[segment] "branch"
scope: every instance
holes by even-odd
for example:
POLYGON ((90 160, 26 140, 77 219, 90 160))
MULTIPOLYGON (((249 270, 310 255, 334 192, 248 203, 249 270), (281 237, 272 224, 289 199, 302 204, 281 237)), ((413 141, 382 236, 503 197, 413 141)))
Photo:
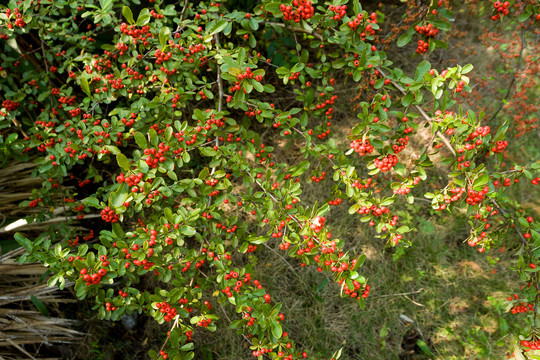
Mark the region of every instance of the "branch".
MULTIPOLYGON (((456 152, 455 150, 448 139, 442 134, 438 131, 435 132, 435 133, 445 145, 452 153, 455 157, 456 156, 456 152)), ((433 120, 425 111, 423 108, 418 105, 413 106, 417 109, 427 122, 431 123, 433 120)), ((393 85, 405 96, 406 92, 404 88, 393 80, 391 79, 390 79, 393 85)), ((384 73, 380 67, 377 67, 377 69, 383 77, 388 78, 384 73)))
POLYGON ((507 100, 510 95, 513 86, 515 82, 516 78, 517 75, 520 70, 522 56, 524 51, 525 44, 524 31, 524 27, 522 27, 521 30, 521 47, 518 60, 517 66, 511 81, 508 87, 507 92, 505 96, 501 101, 500 105, 499 106, 495 112, 487 122, 489 123, 494 120, 504 105, 505 100, 507 100))
POLYGON ((304 33, 311 35, 320 40, 323 41, 323 37, 319 34, 312 31, 314 30, 309 30, 302 28, 291 26, 286 25, 281 23, 269 22, 264 21, 263 23, 273 26, 276 26, 284 28, 295 32, 304 33))

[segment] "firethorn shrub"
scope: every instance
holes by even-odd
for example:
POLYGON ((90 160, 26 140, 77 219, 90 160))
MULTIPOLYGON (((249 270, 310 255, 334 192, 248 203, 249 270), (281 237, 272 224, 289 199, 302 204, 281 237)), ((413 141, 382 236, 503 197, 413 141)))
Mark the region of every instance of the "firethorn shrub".
MULTIPOLYGON (((143 313, 170 328, 161 348, 150 351, 152 359, 193 359, 193 334, 228 326, 244 336, 255 358, 300 359, 312 357, 286 333, 283 322, 288 315, 240 259, 274 246, 293 263, 329 273, 340 289, 340 294, 363 308, 373 290, 361 270, 367 255, 348 252, 348 240, 332 236, 332 206, 347 206, 351 219, 372 228, 386 247, 409 246, 415 223, 399 217, 393 207, 425 197, 435 211, 467 214, 471 231, 465 242, 480 252, 516 239, 520 250, 514 267, 523 283, 521 294, 507 298, 512 312, 526 315, 529 326, 521 331, 520 349, 533 355, 540 349, 537 332, 539 224, 530 213, 522 213, 507 192, 520 181, 532 189, 540 182, 540 163, 525 158, 506 168, 501 166, 512 140, 506 136, 516 130, 511 120, 496 118, 498 112, 475 111, 462 100, 473 91, 471 63, 438 69, 428 54, 448 47, 443 40, 455 21, 448 2, 438 1, 426 6, 420 18, 412 16, 395 45, 405 47, 414 37, 418 47, 410 53, 423 58, 412 73, 399 68, 381 47, 394 45, 383 36, 384 13, 365 10, 359 1, 260 0, 248 9, 237 9, 234 1, 121 1, 11 0, 0 14, 0 34, 4 49, 0 71, 3 101, 0 116, 2 165, 15 161, 35 161, 34 175, 44 182, 23 205, 40 210, 29 220, 46 221, 55 215, 50 209, 63 208, 71 219, 30 240, 21 234, 14 236, 28 251, 19 261, 41 261, 54 273, 47 285, 64 287, 71 280, 78 299, 90 299, 101 319, 120 320, 124 314, 143 313), (357 124, 348 130, 347 141, 333 135, 339 118, 334 115, 342 95, 336 89, 348 82, 365 90, 353 106, 357 124), (305 185, 333 181, 331 193, 320 193, 316 204, 308 204, 302 193, 305 185), (83 234, 73 225, 97 214, 101 231, 83 234), (300 157, 277 156, 275 150, 284 143, 299 148, 300 157), (269 54, 269 44, 285 37, 293 42, 291 49, 275 49, 269 54), (215 307, 235 308, 236 319, 218 318, 215 307), (142 278, 154 278, 155 289, 140 289, 142 278), (445 168, 444 179, 432 175, 434 165, 445 168), (294 94, 288 103, 278 102, 279 97, 294 94)), ((492 20, 508 21, 518 9, 521 32, 538 32, 539 4, 520 0, 493 4, 492 20)), ((525 87, 522 97, 535 90, 525 87)))

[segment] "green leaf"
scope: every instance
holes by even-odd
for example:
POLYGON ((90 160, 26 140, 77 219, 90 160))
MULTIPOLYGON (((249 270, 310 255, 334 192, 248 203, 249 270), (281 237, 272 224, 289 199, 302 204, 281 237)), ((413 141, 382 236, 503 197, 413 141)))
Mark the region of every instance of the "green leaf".
POLYGON ((355 263, 355 268, 358 268, 362 266, 367 258, 368 257, 364 254, 362 254, 357 260, 356 265, 355 263))
POLYGON ((83 91, 87 94, 86 95, 90 97, 91 95, 90 91, 89 84, 86 78, 80 76, 79 81, 83 91))
POLYGON ((429 22, 433 25, 437 27, 439 29, 444 31, 448 31, 451 30, 451 25, 447 21, 435 20, 430 20, 429 22))
POLYGON ((523 22, 529 19, 529 18, 532 14, 532 12, 528 11, 524 11, 519 15, 518 20, 519 22, 523 22))
POLYGON ((414 34, 414 28, 412 28, 412 32, 410 28, 406 33, 405 33, 401 35, 398 39, 396 44, 397 44, 398 47, 402 47, 406 45, 411 41, 414 34))
POLYGON ((342 353, 342 348, 339 349, 339 350, 335 352, 332 356, 332 359, 337 360, 341 357, 342 353))
POLYGON ((131 10, 128 6, 124 6, 122 10, 122 13, 124 17, 129 23, 130 24, 134 24, 135 22, 133 16, 133 14, 131 10))
POLYGON ((271 322, 271 331, 273 336, 277 339, 281 338, 283 331, 282 333, 282 328, 280 324, 276 321, 275 320, 271 322))
POLYGON ((95 208, 100 208, 100 203, 98 199, 94 197, 90 197, 83 199, 83 203, 88 206, 91 206, 95 208))
POLYGON ((296 177, 304 173, 309 169, 310 165, 309 161, 305 160, 307 161, 303 161, 296 166, 296 168, 291 175, 292 177, 296 177))
POLYGON ((129 171, 130 167, 130 162, 127 158, 126 156, 121 153, 120 153, 116 155, 116 158, 119 166, 124 170, 129 171))
POLYGON ((228 23, 225 19, 220 19, 215 26, 216 27, 209 30, 209 31, 212 35, 216 33, 218 33, 224 30, 226 27, 228 23))
POLYGON ((49 317, 50 315, 46 307, 36 296, 32 295, 31 294, 30 298, 35 307, 36 307, 43 316, 49 317))
POLYGON ((425 74, 431 69, 431 65, 429 61, 425 60, 423 60, 417 67, 415 75, 414 80, 418 82, 422 80, 423 79, 425 74))
POLYGON ((123 206, 123 204, 127 199, 129 197, 129 193, 127 191, 128 186, 126 183, 122 183, 122 186, 115 192, 110 194, 110 200, 113 207, 117 208, 123 206))
POLYGON ((461 74, 466 74, 473 70, 474 66, 472 64, 468 64, 464 66, 461 71, 461 74))
POLYGON ((429 347, 425 342, 421 340, 417 340, 417 344, 420 349, 427 355, 429 356, 433 356, 433 353, 429 347))
POLYGON ((212 157, 213 157, 218 154, 218 152, 212 148, 208 147, 202 147, 198 149, 201 151, 200 152, 203 156, 212 157))
POLYGON ((150 21, 151 17, 151 16, 148 9, 146 8, 145 8, 140 11, 136 24, 138 26, 143 26, 147 24, 150 21))
POLYGON ((343 67, 347 64, 346 60, 343 58, 338 58, 340 59, 336 59, 332 64, 332 67, 336 69, 339 69, 343 67))
POLYGON ((187 236, 192 236, 196 234, 196 230, 192 227, 187 225, 186 226, 182 226, 181 229, 180 229, 183 234, 187 236))
POLYGON ((29 252, 33 251, 32 250, 32 242, 27 238, 19 233, 17 233, 14 235, 14 239, 29 252))
POLYGON ((304 69, 305 65, 304 63, 299 62, 295 64, 290 71, 293 72, 299 72, 304 69))
POLYGON ((252 30, 257 31, 259 27, 259 23, 257 21, 254 17, 251 17, 249 20, 249 24, 252 30))
POLYGON ((125 233, 119 223, 114 223, 113 222, 112 227, 113 232, 117 239, 122 239, 125 237, 125 233))
POLYGON ((165 26, 161 28, 159 34, 159 41, 162 48, 164 48, 168 41, 170 33, 170 31, 169 27, 165 26))
POLYGON ((488 183, 489 177, 487 174, 483 173, 483 174, 476 178, 473 183, 473 188, 477 191, 482 190, 483 187, 488 183))
POLYGON ((146 138, 143 134, 139 132, 135 132, 134 135, 135 141, 137 144, 141 149, 145 149, 148 148, 148 144, 146 138))

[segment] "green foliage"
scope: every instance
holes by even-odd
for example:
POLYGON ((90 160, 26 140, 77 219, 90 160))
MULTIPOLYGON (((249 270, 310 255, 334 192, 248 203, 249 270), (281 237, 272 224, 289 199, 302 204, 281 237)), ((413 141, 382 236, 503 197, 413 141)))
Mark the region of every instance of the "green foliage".
MULTIPOLYGON (((5 99, 0 118, 2 161, 36 159, 36 175, 45 180, 34 196, 40 211, 35 220, 42 221, 54 216, 48 209, 63 205, 80 220, 97 208, 105 225, 99 234, 83 236, 69 222, 53 227, 33 240, 19 234, 14 237, 28 252, 22 260, 37 260, 49 266, 54 273, 47 285, 63 287, 71 279, 78 298, 95 300, 95 309, 101 319, 114 320, 135 312, 153 317, 159 324, 168 323, 171 328, 160 352, 152 351, 152 358, 194 359, 193 332, 215 331, 224 325, 247 337, 252 355, 261 358, 265 354, 274 359, 308 357, 286 334, 282 306, 253 275, 245 255, 276 244, 291 260, 329 274, 341 294, 364 308, 371 288, 361 270, 367 255, 349 252, 347 239, 336 239, 331 232, 331 207, 347 201, 351 217, 370 225, 386 247, 407 246, 416 228, 413 219, 402 219, 392 206, 415 203, 414 193, 429 200, 432 211, 467 212, 471 232, 467 242, 483 251, 517 235, 521 249, 516 268, 524 282, 537 283, 536 251, 540 243, 539 225, 520 214, 518 207, 496 182, 516 183, 525 176, 534 185, 538 184, 540 164, 526 159, 509 171, 501 171, 507 125, 500 126, 495 135, 482 114, 456 106, 457 97, 470 91, 471 64, 438 71, 427 58, 409 75, 375 46, 382 16, 362 10, 359 1, 305 4, 304 11, 273 1, 254 2, 252 13, 229 7, 228 2, 183 2, 136 9, 127 1, 100 0, 96 3, 69 1, 12 3, 1 18, 2 38, 6 45, 1 67, 11 72, 0 80, 5 99), (332 135, 340 80, 363 85, 373 92, 358 102, 357 121, 344 142, 332 135), (305 201, 305 186, 324 180, 328 169, 335 184, 330 194, 320 194, 313 205, 305 201), (409 152, 401 153, 423 126, 430 141, 409 152), (235 309, 236 319, 219 319, 216 306, 235 309), (444 180, 432 175, 435 161, 446 169, 444 180), (155 286, 150 290, 139 287, 142 278, 153 278, 155 286), (28 41, 36 51, 20 56, 28 41), (294 156, 286 156, 293 144, 299 149, 294 156), (429 192, 418 185, 424 180, 432 186, 429 192), (281 96, 289 96, 287 104, 276 101, 281 96), (77 179, 80 191, 69 184, 77 179)), ((441 31, 451 31, 452 13, 432 4, 427 21, 441 31)), ((414 37, 416 23, 396 41, 402 48, 414 37)), ((320 296, 328 281, 313 287, 312 296, 320 302, 328 301, 320 296)), ((448 47, 443 41, 429 40, 429 52, 448 47)), ((434 355, 429 345, 420 340, 415 344, 428 356, 434 355)), ((528 302, 536 304, 535 288, 523 291, 528 302)), ((435 230, 425 220, 418 227, 427 234, 435 230)))

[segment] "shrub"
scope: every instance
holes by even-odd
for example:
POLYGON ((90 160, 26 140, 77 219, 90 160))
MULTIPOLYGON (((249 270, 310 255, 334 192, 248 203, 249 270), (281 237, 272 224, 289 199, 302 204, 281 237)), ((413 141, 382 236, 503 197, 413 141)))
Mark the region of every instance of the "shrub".
MULTIPOLYGON (((424 58, 410 75, 378 48, 383 45, 379 35, 384 14, 364 10, 358 1, 256 1, 248 12, 224 1, 171 3, 164 1, 135 2, 104 0, 97 1, 11 1, 0 17, 4 47, 1 84, 4 97, 0 119, 4 162, 36 160, 35 176, 43 177, 43 184, 24 205, 41 209, 34 219, 41 222, 54 216, 50 208, 62 208, 72 219, 31 240, 18 233, 15 238, 29 251, 19 261, 40 260, 54 272, 47 285, 64 287, 66 280, 72 280, 78 299, 91 298, 101 319, 119 320, 125 313, 142 312, 171 327, 161 349, 150 351, 151 358, 193 359, 193 332, 213 331, 218 326, 228 326, 244 336, 254 356, 292 359, 309 357, 283 330, 281 304, 274 302, 265 285, 253 277, 245 256, 276 244, 293 261, 329 273, 341 287, 340 294, 363 307, 371 289, 361 270, 366 255, 347 252, 347 240, 333 237, 329 220, 332 206, 348 205, 352 220, 367 223, 387 247, 409 246, 415 222, 401 220, 393 210, 394 203, 415 203, 415 196, 424 195, 435 211, 467 212, 471 230, 467 242, 481 252, 517 238, 521 248, 515 268, 526 286, 507 302, 513 312, 527 312, 530 327, 522 330, 522 349, 534 355, 537 345, 535 327, 538 297, 538 225, 509 194, 508 188, 526 178, 530 188, 538 184, 540 163, 527 159, 509 168, 501 165, 510 142, 506 137, 512 122, 494 120, 498 113, 473 112, 462 99, 471 91, 471 63, 435 70, 427 54, 447 46, 438 32, 450 31, 454 15, 440 2, 434 3, 397 38, 397 46, 404 47, 415 36, 421 37, 415 52, 424 58), (340 95, 335 90, 344 83, 359 84, 367 91, 358 98, 353 115, 359 118, 345 141, 333 137, 340 95), (323 182, 328 176, 334 183, 331 193, 320 193, 316 203, 310 204, 302 197, 305 184, 323 182), (103 229, 82 235, 72 223, 99 211, 103 229), (215 306, 232 306, 239 315, 234 319, 217 319, 215 306), (298 148, 303 158, 274 155, 284 145, 298 148), (444 180, 430 175, 434 162, 446 169, 444 180), (153 277, 155 288, 141 290, 139 283, 143 277, 153 277), (275 100, 293 92, 294 98, 287 104, 275 100), (282 38, 292 42, 291 51, 286 51, 282 38), (425 193, 422 181, 434 190, 425 193)), ((531 33, 537 31, 539 6, 518 1, 513 5, 521 14, 509 24, 531 33)), ((497 21, 511 16, 507 2, 494 6, 497 21)), ((524 118, 533 123, 534 113, 525 111, 524 118)), ((534 94, 534 87, 527 87, 523 93, 534 94)))

